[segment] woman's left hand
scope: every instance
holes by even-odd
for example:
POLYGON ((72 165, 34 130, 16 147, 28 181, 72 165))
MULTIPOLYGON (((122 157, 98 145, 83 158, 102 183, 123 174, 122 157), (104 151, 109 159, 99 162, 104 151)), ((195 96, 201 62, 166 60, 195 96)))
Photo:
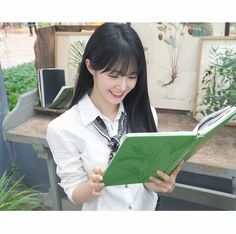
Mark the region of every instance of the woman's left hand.
POLYGON ((150 178, 149 176, 150 182, 144 183, 144 187, 152 191, 157 192, 164 192, 164 193, 173 191, 175 187, 175 181, 178 174, 181 170, 183 166, 183 162, 185 161, 182 161, 175 169, 171 174, 172 175, 168 175, 161 171, 157 171, 157 174, 161 179, 156 178, 151 176, 150 178))

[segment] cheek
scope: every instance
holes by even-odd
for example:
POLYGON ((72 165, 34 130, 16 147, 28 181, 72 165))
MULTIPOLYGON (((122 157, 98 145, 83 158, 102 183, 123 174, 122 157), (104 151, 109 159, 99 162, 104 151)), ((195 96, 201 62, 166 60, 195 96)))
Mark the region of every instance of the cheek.
POLYGON ((109 88, 111 85, 108 79, 101 79, 101 77, 98 83, 98 86, 100 90, 104 90, 109 89, 109 88))
POLYGON ((129 86, 129 91, 130 91, 136 86, 137 80, 137 79, 133 80, 130 80, 129 83, 128 88, 129 86))

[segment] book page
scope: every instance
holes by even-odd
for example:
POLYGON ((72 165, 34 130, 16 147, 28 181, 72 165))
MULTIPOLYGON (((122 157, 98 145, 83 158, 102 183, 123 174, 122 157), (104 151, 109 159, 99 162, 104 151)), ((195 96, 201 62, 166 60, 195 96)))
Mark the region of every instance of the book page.
POLYGON ((236 107, 230 107, 228 106, 207 116, 203 119, 202 119, 194 130, 201 131, 199 132, 204 132, 204 130, 207 132, 221 124, 225 123, 227 121, 236 114, 236 107))
POLYGON ((190 136, 194 135, 193 131, 173 131, 175 132, 168 131, 170 132, 148 132, 134 133, 130 133, 126 134, 126 137, 144 137, 147 136, 145 137, 157 136, 155 137, 162 136, 190 136))
POLYGON ((41 73, 39 69, 38 71, 38 72, 37 76, 38 74, 37 78, 38 90, 39 99, 41 107, 42 105, 42 101, 43 103, 42 98, 42 91, 40 78, 41 74, 39 73, 41 73))
POLYGON ((214 112, 211 114, 207 116, 206 115, 206 120, 205 118, 201 121, 200 121, 199 125, 198 130, 203 129, 208 126, 215 122, 224 116, 230 109, 230 107, 227 107, 223 109, 216 112, 214 112))
POLYGON ((44 70, 40 69, 39 74, 39 82, 40 90, 39 88, 41 99, 41 106, 44 107, 45 107, 45 99, 44 88, 44 84, 42 76, 43 78, 43 71, 44 70))

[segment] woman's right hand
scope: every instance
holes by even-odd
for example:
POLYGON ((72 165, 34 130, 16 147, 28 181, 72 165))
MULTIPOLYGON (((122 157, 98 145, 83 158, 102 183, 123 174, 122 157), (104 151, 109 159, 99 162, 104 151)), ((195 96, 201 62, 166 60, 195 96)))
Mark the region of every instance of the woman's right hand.
POLYGON ((95 196, 100 196, 103 188, 104 188, 104 183, 102 182, 103 180, 104 169, 101 167, 97 167, 93 169, 93 172, 89 180, 89 184, 92 189, 92 194, 95 196))

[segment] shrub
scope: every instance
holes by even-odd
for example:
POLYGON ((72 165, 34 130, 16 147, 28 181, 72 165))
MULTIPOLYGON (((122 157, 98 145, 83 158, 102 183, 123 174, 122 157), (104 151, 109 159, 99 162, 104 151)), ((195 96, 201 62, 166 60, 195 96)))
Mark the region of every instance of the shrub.
POLYGON ((200 112, 204 115, 207 115, 222 108, 226 106, 236 106, 236 51, 232 48, 218 48, 220 47, 213 48, 212 46, 210 53, 211 64, 209 66, 205 71, 202 81, 202 86, 203 86, 202 90, 204 94, 200 106, 207 107, 200 112))
POLYGON ((9 109, 12 110, 15 106, 18 100, 19 96, 23 94, 36 88, 37 86, 36 70, 33 62, 29 62, 31 63, 25 63, 11 68, 3 69, 3 76, 7 94, 9 102, 9 109))

